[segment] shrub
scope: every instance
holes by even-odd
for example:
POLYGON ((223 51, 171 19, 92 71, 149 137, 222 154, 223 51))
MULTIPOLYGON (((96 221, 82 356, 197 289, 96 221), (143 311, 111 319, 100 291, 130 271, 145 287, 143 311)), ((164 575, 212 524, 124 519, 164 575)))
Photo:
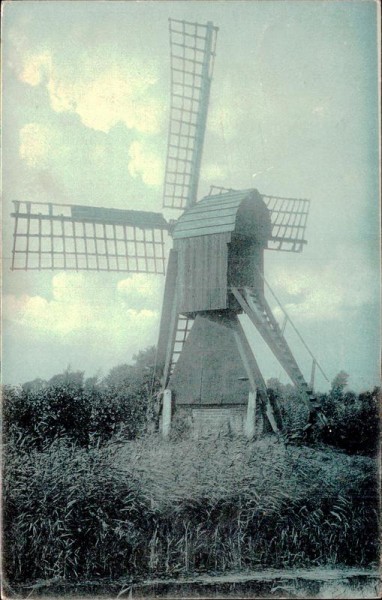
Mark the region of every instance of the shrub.
POLYGON ((66 437, 82 447, 87 447, 96 443, 105 443, 118 432, 128 439, 133 439, 147 428, 148 422, 157 417, 153 406, 158 386, 158 380, 153 375, 152 366, 145 368, 147 362, 151 363, 153 350, 149 349, 136 356, 134 365, 123 365, 112 370, 103 381, 91 380, 83 381, 83 373, 72 373, 68 371, 54 377, 48 382, 36 380, 17 388, 4 385, 3 392, 3 404, 4 432, 6 440, 12 435, 22 446, 41 450, 47 441, 66 437))
POLYGON ((307 442, 320 445, 325 444, 345 451, 350 454, 356 454, 375 457, 378 453, 379 443, 379 419, 380 389, 375 387, 373 391, 359 394, 349 391, 345 391, 346 379, 346 374, 342 372, 333 381, 332 390, 327 394, 317 394, 317 398, 320 402, 322 412, 326 419, 325 425, 318 418, 309 433, 303 433, 308 421, 308 411, 300 395, 293 387, 288 385, 284 386, 274 379, 267 382, 273 386, 268 389, 270 395, 276 398, 282 415, 283 431, 286 440, 298 442, 307 442))
POLYGON ((3 393, 3 403, 4 433, 6 441, 10 436, 16 438, 27 447, 42 449, 46 442, 64 436, 69 436, 72 440, 80 445, 85 446, 89 443, 89 437, 91 425, 92 407, 90 395, 85 393, 82 385, 74 383, 59 383, 50 385, 40 389, 5 389, 3 393))
POLYGON ((351 454, 356 454, 376 456, 378 452, 379 442, 379 413, 380 391, 378 387, 371 392, 367 392, 357 395, 351 392, 347 392, 340 395, 334 394, 325 395, 322 402, 323 411, 327 418, 327 425, 316 424, 315 439, 341 449, 351 454))

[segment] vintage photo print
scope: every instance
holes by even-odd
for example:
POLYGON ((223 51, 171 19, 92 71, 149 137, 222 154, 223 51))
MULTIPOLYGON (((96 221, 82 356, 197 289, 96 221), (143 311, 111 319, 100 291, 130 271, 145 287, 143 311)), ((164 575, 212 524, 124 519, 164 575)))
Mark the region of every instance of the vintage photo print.
POLYGON ((2 449, 2 593, 4 598, 379 598, 379 410, 380 392, 379 95, 380 7, 375 0, 155 1, 29 0, 2 4, 3 128, 2 449))

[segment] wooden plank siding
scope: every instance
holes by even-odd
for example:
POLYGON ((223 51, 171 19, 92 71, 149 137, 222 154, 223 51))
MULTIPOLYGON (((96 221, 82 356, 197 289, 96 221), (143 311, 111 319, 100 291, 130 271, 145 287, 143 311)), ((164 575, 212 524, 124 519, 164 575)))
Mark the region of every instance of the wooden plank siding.
POLYGON ((227 292, 228 244, 231 238, 231 233, 220 233, 203 236, 174 240, 174 247, 178 252, 178 278, 179 312, 184 313, 190 313, 200 311, 223 309, 227 308, 227 292))
POLYGON ((170 378, 168 387, 174 394, 176 406, 186 405, 199 406, 226 406, 247 405, 249 387, 246 370, 238 348, 233 329, 221 321, 213 319, 209 316, 202 316, 198 314, 170 378))
POLYGON ((208 196, 184 212, 177 222, 172 232, 173 240, 220 233, 236 232, 247 237, 254 238, 266 245, 271 229, 270 214, 257 190, 243 190, 239 192, 232 192, 215 196, 208 196))
MULTIPOLYGON (((259 271, 262 275, 264 268, 264 250, 263 246, 247 238, 235 236, 228 246, 228 285, 229 289, 232 287, 251 287, 255 292, 264 293, 264 286, 263 279, 258 275, 259 271)), ((234 300, 231 308, 236 307, 236 303, 234 300)))

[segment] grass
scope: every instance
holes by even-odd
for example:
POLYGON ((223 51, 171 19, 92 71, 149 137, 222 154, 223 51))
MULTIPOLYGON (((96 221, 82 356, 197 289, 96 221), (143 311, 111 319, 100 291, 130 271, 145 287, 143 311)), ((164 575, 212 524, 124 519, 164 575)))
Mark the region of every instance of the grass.
POLYGON ((378 557, 377 533, 378 525, 376 480, 376 463, 372 458, 351 456, 335 451, 285 445, 270 437, 249 443, 246 439, 223 437, 217 439, 164 441, 156 434, 136 440, 87 449, 80 448, 65 438, 55 440, 39 451, 24 452, 9 442, 6 454, 3 489, 4 499, 4 572, 10 586, 32 581, 53 579, 76 580, 127 577, 133 579, 154 576, 177 576, 185 574, 270 567, 274 568, 331 565, 368 566, 378 557))
POLYGON ((4 478, 4 548, 5 570, 11 574, 10 580, 50 579, 55 577, 76 578, 95 576, 111 576, 116 568, 127 569, 127 564, 134 569, 143 541, 147 536, 147 523, 141 517, 149 511, 139 493, 137 483, 130 477, 121 477, 120 472, 113 468, 112 452, 108 449, 83 450, 64 440, 55 440, 45 451, 26 454, 15 452, 12 457, 8 456, 4 478))
POLYGON ((147 499, 158 519, 154 554, 157 570, 171 571, 175 563, 178 571, 239 569, 266 565, 275 567, 333 563, 366 564, 373 555, 377 517, 369 496, 375 494, 375 464, 369 458, 348 456, 339 452, 284 445, 269 437, 252 443, 242 439, 231 439, 166 442, 152 438, 124 445, 116 456, 122 470, 133 464, 147 499))

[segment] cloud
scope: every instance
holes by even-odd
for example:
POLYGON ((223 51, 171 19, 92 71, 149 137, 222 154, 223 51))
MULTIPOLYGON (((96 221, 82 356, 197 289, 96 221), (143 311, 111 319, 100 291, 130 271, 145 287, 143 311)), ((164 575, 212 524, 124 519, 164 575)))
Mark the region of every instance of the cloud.
POLYGON ((39 338, 41 344, 66 341, 76 345, 83 345, 84 350, 94 344, 106 348, 112 344, 117 349, 123 349, 128 339, 130 351, 135 352, 155 342, 161 304, 161 287, 163 283, 142 275, 135 275, 117 283, 116 287, 106 285, 102 276, 98 274, 60 273, 52 278, 51 299, 38 295, 24 295, 18 296, 10 294, 4 296, 4 319, 14 324, 21 325, 24 332, 39 338))
POLYGON ((160 186, 163 181, 163 164, 161 159, 157 153, 153 150, 152 146, 144 142, 138 141, 134 141, 130 146, 128 152, 129 157, 128 170, 131 176, 135 178, 140 177, 145 184, 151 186, 160 186))
POLYGON ((42 84, 47 86, 51 107, 56 112, 71 112, 77 114, 86 127, 106 133, 119 122, 123 122, 127 128, 148 134, 155 134, 160 131, 163 111, 162 101, 155 86, 159 80, 155 65, 145 63, 139 58, 123 59, 116 53, 106 53, 105 55, 81 53, 76 58, 76 64, 69 62, 62 65, 52 52, 44 51, 33 53, 24 49, 20 57, 21 65, 17 69, 19 79, 28 85, 35 86, 42 84))
POLYGON ((53 131, 47 126, 34 122, 24 125, 20 131, 19 136, 20 141, 19 146, 19 155, 30 167, 42 167, 47 165, 50 161, 51 153, 55 146, 55 136, 53 131))
MULTIPOLYGON (((320 321, 341 319, 347 316, 350 317, 358 309, 376 301, 378 297, 377 283, 373 270, 361 252, 357 252, 354 248, 350 251, 343 246, 335 257, 326 265, 303 266, 296 270, 274 267, 272 269, 271 285, 277 296, 283 298, 283 305, 289 315, 301 321, 320 321)), ((276 306, 274 313, 278 318, 282 318, 282 311, 276 306)))
POLYGON ((24 62, 22 69, 19 75, 20 80, 32 86, 35 86, 39 84, 45 79, 51 75, 52 69, 52 57, 48 50, 40 53, 29 55, 24 62))
POLYGON ((118 67, 114 67, 111 71, 107 70, 99 75, 89 83, 79 80, 72 84, 52 77, 49 81, 48 86, 52 109, 58 112, 69 111, 77 113, 85 126, 107 133, 117 122, 123 122, 128 129, 134 129, 143 133, 157 133, 160 129, 160 103, 154 98, 144 96, 155 82, 150 76, 138 72, 135 67, 130 73, 127 67, 126 72, 118 67))
POLYGON ((117 290, 121 298, 123 298, 132 309, 137 310, 141 309, 143 307, 158 310, 161 304, 161 297, 163 285, 163 280, 142 274, 135 274, 127 278, 119 281, 117 285, 117 290))

